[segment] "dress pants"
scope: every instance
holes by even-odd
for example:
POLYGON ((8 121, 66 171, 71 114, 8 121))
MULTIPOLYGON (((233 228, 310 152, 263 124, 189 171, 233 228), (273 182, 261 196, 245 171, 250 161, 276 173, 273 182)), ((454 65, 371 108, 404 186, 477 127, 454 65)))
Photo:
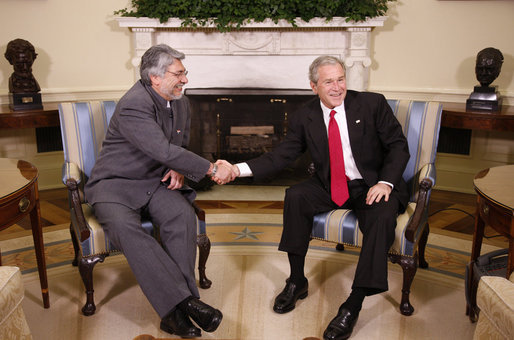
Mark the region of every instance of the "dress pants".
POLYGON ((179 303, 189 296, 199 297, 194 271, 196 256, 197 225, 195 212, 190 203, 180 191, 167 189, 163 186, 159 186, 145 207, 135 210, 119 203, 103 203, 99 202, 94 204, 95 214, 97 218, 113 245, 123 252, 142 290, 158 314, 162 318, 179 303), (142 215, 151 220, 153 224, 158 226, 162 245, 153 237, 145 232, 141 225, 142 215))
MULTIPOLYGON (((363 237, 363 242, 356 270, 352 288, 369 288, 374 294, 388 290, 387 275, 387 265, 388 251, 393 243, 395 238, 396 219, 400 208, 400 202, 395 191, 391 193, 387 202, 383 198, 380 202, 366 205, 366 196, 369 188, 363 180, 354 180, 348 182, 350 198, 341 208, 352 209, 356 214, 363 237)), ((307 252, 313 224, 313 218, 316 214, 339 208, 331 199, 330 194, 323 186, 317 178, 313 177, 306 181, 292 186, 286 190, 284 206, 284 226, 279 246, 279 250, 298 255, 305 256, 307 252)))

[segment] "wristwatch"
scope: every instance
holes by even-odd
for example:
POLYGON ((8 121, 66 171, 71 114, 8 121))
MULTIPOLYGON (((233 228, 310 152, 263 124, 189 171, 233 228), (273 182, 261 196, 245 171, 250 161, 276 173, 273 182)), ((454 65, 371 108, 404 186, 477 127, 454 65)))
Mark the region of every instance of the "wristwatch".
POLYGON ((213 162, 213 166, 210 176, 213 177, 214 177, 217 171, 218 167, 218 165, 214 163, 213 162))

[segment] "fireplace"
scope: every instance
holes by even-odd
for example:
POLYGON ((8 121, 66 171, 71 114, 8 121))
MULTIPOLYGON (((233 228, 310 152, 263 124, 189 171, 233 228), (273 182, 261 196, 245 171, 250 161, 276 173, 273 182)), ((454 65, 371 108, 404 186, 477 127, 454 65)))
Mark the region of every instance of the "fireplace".
MULTIPOLYGON (((190 144, 190 150, 212 161, 219 159, 224 159, 232 163, 242 162, 256 157, 270 151, 280 143, 286 135, 288 121, 298 108, 314 97, 313 91, 307 90, 272 89, 250 88, 242 89, 218 88, 209 89, 187 89, 185 93, 191 102, 192 120, 190 144)), ((290 185, 308 176, 307 170, 311 158, 306 154, 273 179, 259 184, 290 185)), ((235 183, 253 183, 252 179, 242 178, 235 183)))
MULTIPOLYGON (((359 22, 348 21, 344 18, 335 17, 328 21, 324 18, 314 18, 307 23, 297 17, 296 27, 283 20, 276 22, 269 20, 259 23, 249 22, 239 30, 220 33, 212 25, 195 29, 181 27, 181 19, 173 18, 162 24, 158 19, 146 18, 120 17, 117 20, 120 27, 128 27, 133 38, 133 43, 130 47, 135 80, 139 78, 138 67, 142 54, 153 45, 163 43, 185 53, 184 65, 189 71, 187 96, 191 99, 193 122, 190 146, 193 151, 210 160, 224 158, 232 162, 237 162, 252 158, 272 149, 282 140, 287 128, 287 121, 297 108, 313 96, 307 74, 310 63, 319 55, 332 55, 340 57, 345 63, 348 88, 360 91, 367 90, 370 68, 373 61, 371 32, 375 27, 382 26, 387 17, 378 17, 359 22)), ((268 184, 288 185, 306 176, 309 159, 306 155, 268 184)), ((252 179, 238 179, 238 182, 248 181, 252 179)))
POLYGON ((361 91, 367 89, 370 69, 373 44, 371 33, 375 27, 382 26, 387 17, 376 17, 360 22, 346 21, 346 18, 335 17, 328 21, 324 18, 314 18, 307 22, 297 18, 295 27, 283 19, 276 23, 269 19, 260 23, 248 22, 241 29, 223 33, 218 32, 213 25, 193 29, 181 27, 181 19, 173 18, 162 24, 158 19, 147 18, 119 17, 117 20, 120 27, 128 27, 134 39, 131 48, 131 62, 134 67, 134 78, 139 79, 138 66, 142 55, 152 45, 164 43, 186 54, 184 64, 190 72, 188 76, 191 86, 197 88, 212 88, 216 87, 245 88, 252 87, 286 89, 310 89, 306 74, 309 65, 318 55, 332 55, 340 57, 345 62, 348 88, 361 91))

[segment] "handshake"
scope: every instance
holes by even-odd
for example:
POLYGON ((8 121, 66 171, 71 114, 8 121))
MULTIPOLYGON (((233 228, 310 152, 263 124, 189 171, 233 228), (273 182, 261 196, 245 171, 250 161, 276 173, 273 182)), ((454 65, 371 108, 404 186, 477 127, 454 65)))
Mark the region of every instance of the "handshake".
POLYGON ((218 160, 214 163, 217 168, 215 172, 210 174, 213 181, 220 185, 222 185, 230 182, 240 175, 239 168, 235 165, 233 165, 225 160, 218 160))

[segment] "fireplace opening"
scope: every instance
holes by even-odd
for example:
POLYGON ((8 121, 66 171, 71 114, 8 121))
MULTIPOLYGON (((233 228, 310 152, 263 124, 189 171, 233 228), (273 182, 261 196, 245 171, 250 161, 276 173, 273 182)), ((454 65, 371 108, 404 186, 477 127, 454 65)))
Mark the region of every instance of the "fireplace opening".
MULTIPOLYGON (((189 149, 207 159, 214 161, 218 159, 224 159, 232 163, 243 162, 261 155, 272 150, 282 141, 286 134, 288 121, 295 113, 297 109, 315 96, 311 90, 295 89, 225 88, 210 88, 208 89, 188 89, 184 92, 191 102, 192 119, 189 149)), ((289 186, 307 178, 309 175, 307 170, 310 163, 310 156, 305 154, 275 177, 266 181, 254 182, 252 178, 238 178, 232 184, 285 185, 289 186)), ((203 183, 195 189, 202 189, 203 183)))

